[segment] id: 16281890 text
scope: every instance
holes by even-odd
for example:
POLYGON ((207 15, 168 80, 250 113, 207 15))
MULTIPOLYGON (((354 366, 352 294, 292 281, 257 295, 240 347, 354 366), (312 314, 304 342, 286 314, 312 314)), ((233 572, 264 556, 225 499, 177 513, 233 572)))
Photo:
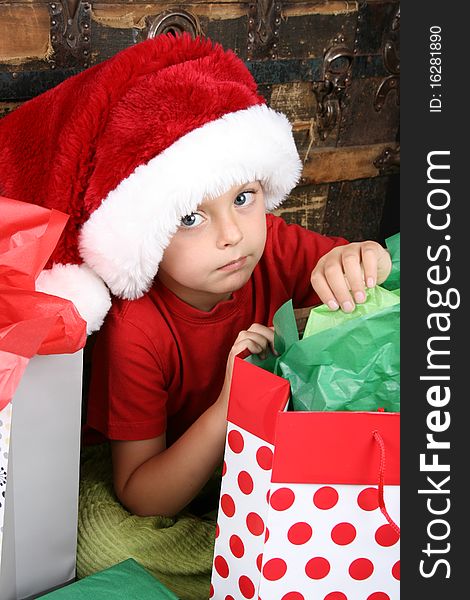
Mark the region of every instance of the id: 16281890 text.
POLYGON ((429 102, 429 112, 434 113, 440 113, 442 110, 442 81, 442 44, 441 27, 438 25, 434 25, 429 28, 429 83, 432 96, 429 102))

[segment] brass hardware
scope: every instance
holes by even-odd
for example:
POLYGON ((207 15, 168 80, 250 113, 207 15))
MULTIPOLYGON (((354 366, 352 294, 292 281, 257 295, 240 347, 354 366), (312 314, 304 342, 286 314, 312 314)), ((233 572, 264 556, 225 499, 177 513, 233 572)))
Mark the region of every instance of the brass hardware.
POLYGON ((385 68, 390 74, 380 84, 376 92, 374 100, 374 108, 378 113, 382 108, 386 98, 390 91, 396 90, 396 104, 399 105, 400 78, 399 80, 400 68, 399 43, 400 17, 400 8, 399 6, 391 22, 390 29, 385 39, 382 53, 385 68))
POLYGON ((149 27, 147 37, 152 38, 160 34, 172 33, 173 35, 177 35, 187 31, 193 38, 202 33, 201 32, 201 26, 196 16, 184 10, 175 9, 164 11, 154 18, 149 27))
POLYGON ((89 66, 91 41, 91 2, 80 0, 56 0, 47 4, 50 16, 50 38, 53 51, 53 55, 49 60, 52 69, 58 67, 80 67, 85 68, 89 66))
POLYGON ((247 60, 268 58, 274 60, 277 56, 279 36, 279 30, 281 23, 281 16, 282 6, 280 1, 272 0, 258 0, 254 3, 250 3, 248 11, 248 33, 247 60))
POLYGON ((343 44, 344 38, 339 38, 340 44, 329 48, 324 55, 322 71, 322 81, 313 81, 312 88, 317 101, 317 112, 316 116, 318 133, 321 140, 325 140, 330 132, 334 129, 339 119, 341 112, 341 104, 346 88, 350 85, 353 56, 353 52, 343 44))

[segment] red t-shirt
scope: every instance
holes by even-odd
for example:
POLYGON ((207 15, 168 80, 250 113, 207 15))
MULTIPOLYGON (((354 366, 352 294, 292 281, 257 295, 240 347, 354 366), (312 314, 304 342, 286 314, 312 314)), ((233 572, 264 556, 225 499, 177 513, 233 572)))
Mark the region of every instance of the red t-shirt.
POLYGON ((307 230, 297 225, 288 225, 279 217, 267 214, 267 240, 264 253, 248 282, 229 299, 218 304, 209 313, 199 310, 182 301, 157 280, 145 297, 132 301, 115 299, 93 347, 92 369, 87 412, 87 428, 95 429, 109 439, 122 440, 141 440, 158 436, 167 431, 167 445, 177 439, 217 398, 223 385, 227 357, 239 332, 256 323, 271 326, 274 312, 291 297, 295 308, 310 306, 320 303, 310 284, 310 275, 319 258, 335 246, 348 242, 341 238, 329 238, 307 230))

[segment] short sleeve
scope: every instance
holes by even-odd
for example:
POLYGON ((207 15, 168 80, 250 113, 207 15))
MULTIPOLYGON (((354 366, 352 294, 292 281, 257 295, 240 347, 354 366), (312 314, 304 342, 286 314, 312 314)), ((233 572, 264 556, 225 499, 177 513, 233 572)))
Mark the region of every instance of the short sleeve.
POLYGON ((313 289, 310 280, 311 273, 320 258, 336 246, 347 244, 347 240, 341 237, 321 235, 296 224, 288 224, 281 218, 271 216, 272 225, 271 229, 273 258, 281 278, 288 282, 294 307, 299 308, 314 306, 320 304, 320 299, 313 289))
POLYGON ((110 439, 119 440, 140 440, 159 436, 165 432, 167 417, 167 401, 168 397, 163 369, 156 349, 143 328, 119 316, 110 314, 98 335, 93 350, 91 375, 87 411, 87 426, 98 431, 110 439))

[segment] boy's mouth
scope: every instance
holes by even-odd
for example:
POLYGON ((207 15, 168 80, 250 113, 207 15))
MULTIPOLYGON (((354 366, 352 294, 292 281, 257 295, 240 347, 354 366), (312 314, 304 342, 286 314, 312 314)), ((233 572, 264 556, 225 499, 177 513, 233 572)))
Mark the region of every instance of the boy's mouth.
POLYGON ((247 257, 243 256, 228 263, 217 269, 217 270, 222 271, 234 271, 242 268, 246 265, 247 257))

